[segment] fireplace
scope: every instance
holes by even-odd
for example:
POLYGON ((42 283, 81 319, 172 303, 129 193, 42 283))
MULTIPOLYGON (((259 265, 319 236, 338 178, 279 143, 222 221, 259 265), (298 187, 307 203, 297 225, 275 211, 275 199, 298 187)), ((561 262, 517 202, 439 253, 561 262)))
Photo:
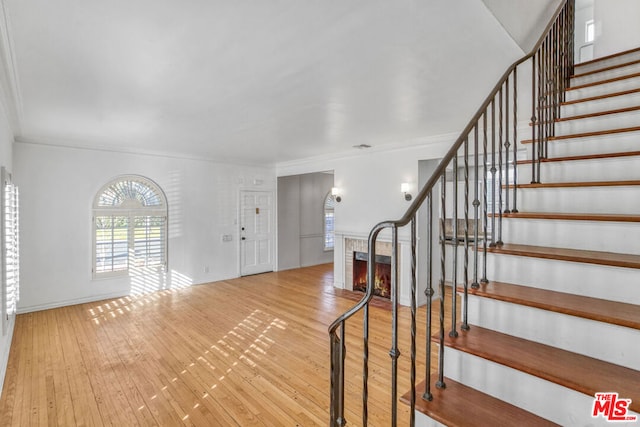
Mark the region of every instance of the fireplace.
MULTIPOLYGON (((357 274, 354 266, 356 262, 354 252, 369 253, 368 234, 348 234, 336 232, 336 253, 341 255, 335 257, 335 273, 336 287, 348 290, 356 290, 356 282, 366 283, 366 266, 362 272, 362 278, 354 281, 354 274, 357 274)), ((397 271, 398 301, 400 305, 410 306, 411 300, 412 267, 411 262, 411 242, 408 236, 400 234, 398 238, 398 249, 396 253, 397 271)), ((384 234, 376 241, 375 248, 376 255, 384 255, 389 260, 393 252, 393 244, 384 234)), ((380 274, 379 269, 382 263, 388 264, 389 262, 379 258, 377 275, 387 277, 388 289, 390 288, 390 265, 387 273, 380 274)), ((426 299, 422 287, 416 295, 419 304, 426 304, 426 299)), ((390 291, 386 291, 387 296, 389 300, 390 291)), ((363 260, 366 261, 366 254, 363 260)))
MULTIPOLYGON (((375 265, 374 288, 374 295, 389 299, 391 295, 391 257, 384 255, 376 255, 375 265)), ((368 254, 364 252, 353 251, 353 289, 359 291, 365 292, 367 284, 367 276, 368 254)))

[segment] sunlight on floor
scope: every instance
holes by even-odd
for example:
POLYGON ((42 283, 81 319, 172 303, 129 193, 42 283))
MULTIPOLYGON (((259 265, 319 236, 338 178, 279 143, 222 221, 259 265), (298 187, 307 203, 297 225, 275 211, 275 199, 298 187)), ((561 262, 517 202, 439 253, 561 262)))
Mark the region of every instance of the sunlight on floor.
MULTIPOLYGON (((225 334, 222 338, 213 344, 170 381, 175 384, 182 376, 190 374, 201 377, 202 373, 197 371, 203 367, 208 371, 218 371, 217 381, 208 385, 209 391, 204 391, 200 399, 207 399, 233 371, 240 361, 253 368, 257 367, 261 359, 267 355, 268 350, 276 341, 267 336, 273 329, 286 330, 288 325, 285 321, 271 316, 263 311, 256 309, 225 334), (220 360, 213 360, 218 357, 206 357, 213 352, 228 361, 227 369, 221 368, 220 360)), ((136 301, 132 296, 109 302, 88 311, 92 314, 100 316, 113 312, 108 310, 121 307, 122 303, 130 303, 136 301)), ((181 414, 183 420, 189 419, 191 412, 196 410, 204 403, 197 399, 188 413, 181 414)), ((169 385, 165 385, 160 389, 163 394, 169 393, 168 389, 169 385)), ((156 399, 159 395, 155 394, 147 399, 152 400, 156 399)), ((150 295, 146 295, 143 299, 157 299, 150 295)), ((138 407, 139 412, 145 409, 146 405, 138 407)), ((156 297, 161 297, 165 292, 158 292, 156 297)))

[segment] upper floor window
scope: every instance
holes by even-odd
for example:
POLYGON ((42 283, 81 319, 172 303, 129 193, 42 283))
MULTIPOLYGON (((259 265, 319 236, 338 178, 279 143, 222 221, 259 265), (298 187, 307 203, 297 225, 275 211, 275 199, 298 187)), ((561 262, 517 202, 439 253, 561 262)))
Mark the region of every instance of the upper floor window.
POLYGON ((335 236, 334 229, 334 217, 335 197, 329 192, 325 198, 324 207, 324 250, 334 250, 334 240, 335 236))
POLYGON ((592 19, 585 22, 585 42, 588 43, 594 42, 595 38, 595 27, 594 20, 592 19))
POLYGON ((166 267, 167 249, 167 203, 164 194, 157 184, 142 176, 129 175, 119 177, 104 186, 95 197, 93 207, 93 216, 94 260, 93 271, 94 277, 101 277, 126 274, 131 271, 149 269, 155 270, 166 267))

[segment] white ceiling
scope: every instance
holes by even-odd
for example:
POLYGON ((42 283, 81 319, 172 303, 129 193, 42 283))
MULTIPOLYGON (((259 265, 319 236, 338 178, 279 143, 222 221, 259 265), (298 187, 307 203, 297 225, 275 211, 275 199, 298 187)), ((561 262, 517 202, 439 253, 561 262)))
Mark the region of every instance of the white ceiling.
MULTIPOLYGON (((3 58, 15 87, 17 141, 116 150, 159 153, 263 164, 348 152, 356 145, 410 144, 427 137, 461 130, 507 65, 522 55, 517 34, 513 40, 493 15, 499 16, 499 0, 491 0, 490 11, 481 0, 454 1, 446 0, 226 0, 176 1, 168 0, 2 0, 11 49, 3 58)), ((509 13, 510 18, 535 25, 535 18, 509 13)), ((550 1, 540 2, 539 13, 550 1)))

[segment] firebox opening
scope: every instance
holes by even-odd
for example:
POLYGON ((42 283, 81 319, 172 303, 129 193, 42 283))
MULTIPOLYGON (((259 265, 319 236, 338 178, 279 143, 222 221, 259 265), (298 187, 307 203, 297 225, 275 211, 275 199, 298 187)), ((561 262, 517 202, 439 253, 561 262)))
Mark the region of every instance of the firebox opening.
MULTIPOLYGON (((374 283, 374 295, 390 299, 391 293, 391 256, 376 255, 374 283)), ((353 289, 359 291, 366 292, 367 280, 367 274, 368 254, 363 252, 354 252, 353 269, 353 289)))

